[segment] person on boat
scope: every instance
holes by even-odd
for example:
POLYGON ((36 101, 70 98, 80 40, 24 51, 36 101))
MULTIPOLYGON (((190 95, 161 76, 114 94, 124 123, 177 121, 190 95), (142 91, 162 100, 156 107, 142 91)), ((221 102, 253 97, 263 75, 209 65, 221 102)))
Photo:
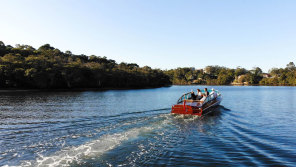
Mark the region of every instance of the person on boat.
POLYGON ((201 97, 200 101, 205 101, 205 100, 209 95, 209 93, 206 87, 204 90, 205 94, 204 92, 202 99, 201 97))
POLYGON ((199 90, 201 89, 197 89, 197 100, 200 100, 203 96, 201 91, 199 90))
POLYGON ((210 94, 214 94, 212 95, 216 98, 217 97, 217 93, 215 91, 213 87, 212 90, 210 94))
POLYGON ((208 92, 207 88, 204 88, 204 93, 205 91, 204 96, 209 96, 209 92, 208 92))
POLYGON ((194 92, 195 91, 191 91, 191 98, 192 100, 196 100, 197 97, 194 92))

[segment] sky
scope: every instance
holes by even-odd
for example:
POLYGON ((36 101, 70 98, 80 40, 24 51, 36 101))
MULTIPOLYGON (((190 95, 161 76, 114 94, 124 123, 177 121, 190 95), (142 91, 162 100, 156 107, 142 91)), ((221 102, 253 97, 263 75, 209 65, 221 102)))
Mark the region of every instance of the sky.
POLYGON ((234 68, 239 66, 249 69, 258 66, 265 72, 274 67, 284 67, 291 61, 296 62, 296 0, 290 0, 79 0, 0 0, 0 38, 6 45, 25 44, 30 45, 36 48, 48 43, 62 51, 70 50, 74 54, 105 56, 118 62, 136 63, 142 66, 148 65, 154 68, 169 69, 180 67, 188 67, 203 68, 208 65, 216 65, 234 68))

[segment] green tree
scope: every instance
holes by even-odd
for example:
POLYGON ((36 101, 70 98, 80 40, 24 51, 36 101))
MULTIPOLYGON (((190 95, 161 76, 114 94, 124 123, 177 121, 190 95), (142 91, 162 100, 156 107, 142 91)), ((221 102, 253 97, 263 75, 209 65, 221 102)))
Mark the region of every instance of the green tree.
POLYGON ((246 74, 248 72, 245 68, 237 67, 235 71, 235 76, 238 77, 238 76, 246 74))
POLYGON ((6 52, 6 48, 5 44, 1 41, 0 42, 0 57, 4 56, 6 52))
POLYGON ((296 70, 295 64, 292 62, 291 62, 287 64, 286 69, 290 71, 292 71, 296 70))

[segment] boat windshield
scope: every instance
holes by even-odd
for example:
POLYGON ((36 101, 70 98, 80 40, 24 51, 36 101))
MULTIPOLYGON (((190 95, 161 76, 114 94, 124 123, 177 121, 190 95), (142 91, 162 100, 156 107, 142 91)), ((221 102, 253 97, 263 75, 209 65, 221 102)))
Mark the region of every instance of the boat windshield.
POLYGON ((187 100, 192 99, 191 92, 189 92, 184 94, 179 98, 177 103, 181 103, 185 100, 187 100))
MULTIPOLYGON (((209 92, 209 96, 205 99, 203 103, 206 103, 212 100, 218 96, 220 96, 220 93, 216 90, 214 90, 214 93, 211 89, 209 92)), ((184 94, 178 99, 177 103, 179 103, 177 104, 181 103, 185 100, 193 100, 192 98, 191 93, 192 92, 189 92, 184 94)), ((200 91, 204 94, 205 93, 204 90, 200 91)), ((200 100, 195 100, 193 101, 198 101, 200 100)))

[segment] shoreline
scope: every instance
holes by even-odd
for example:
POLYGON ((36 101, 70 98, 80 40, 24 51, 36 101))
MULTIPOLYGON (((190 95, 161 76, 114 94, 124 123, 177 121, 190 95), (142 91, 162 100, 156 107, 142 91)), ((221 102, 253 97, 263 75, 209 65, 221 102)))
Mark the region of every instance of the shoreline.
POLYGON ((72 91, 76 92, 85 91, 99 91, 118 90, 132 90, 147 89, 151 89, 168 87, 175 86, 235 86, 253 86, 260 87, 258 86, 266 87, 264 86, 281 87, 279 86, 288 87, 296 87, 296 86, 286 85, 231 85, 233 84, 227 85, 206 85, 188 84, 171 84, 173 85, 169 85, 157 87, 148 87, 136 88, 138 87, 120 88, 111 87, 101 88, 71 88, 65 89, 67 88, 55 89, 43 89, 25 88, 8 88, 6 89, 0 88, 0 92, 19 91, 19 92, 32 91, 42 91, 46 92, 55 91, 59 92, 59 91, 63 92, 64 91, 72 91))
POLYGON ((9 91, 21 91, 19 92, 26 91, 59 91, 78 91, 76 92, 85 91, 99 91, 116 90, 130 90, 147 89, 160 88, 165 87, 169 87, 174 85, 167 85, 167 86, 149 87, 137 87, 119 88, 114 87, 98 88, 59 88, 47 89, 29 88, 9 88, 3 89, 5 88, 0 88, 0 92, 9 91))
POLYGON ((252 84, 247 85, 241 84, 236 84, 220 85, 216 85, 208 84, 210 85, 202 84, 172 84, 172 86, 273 86, 275 87, 280 86, 295 87, 296 87, 296 85, 268 85, 252 84))

